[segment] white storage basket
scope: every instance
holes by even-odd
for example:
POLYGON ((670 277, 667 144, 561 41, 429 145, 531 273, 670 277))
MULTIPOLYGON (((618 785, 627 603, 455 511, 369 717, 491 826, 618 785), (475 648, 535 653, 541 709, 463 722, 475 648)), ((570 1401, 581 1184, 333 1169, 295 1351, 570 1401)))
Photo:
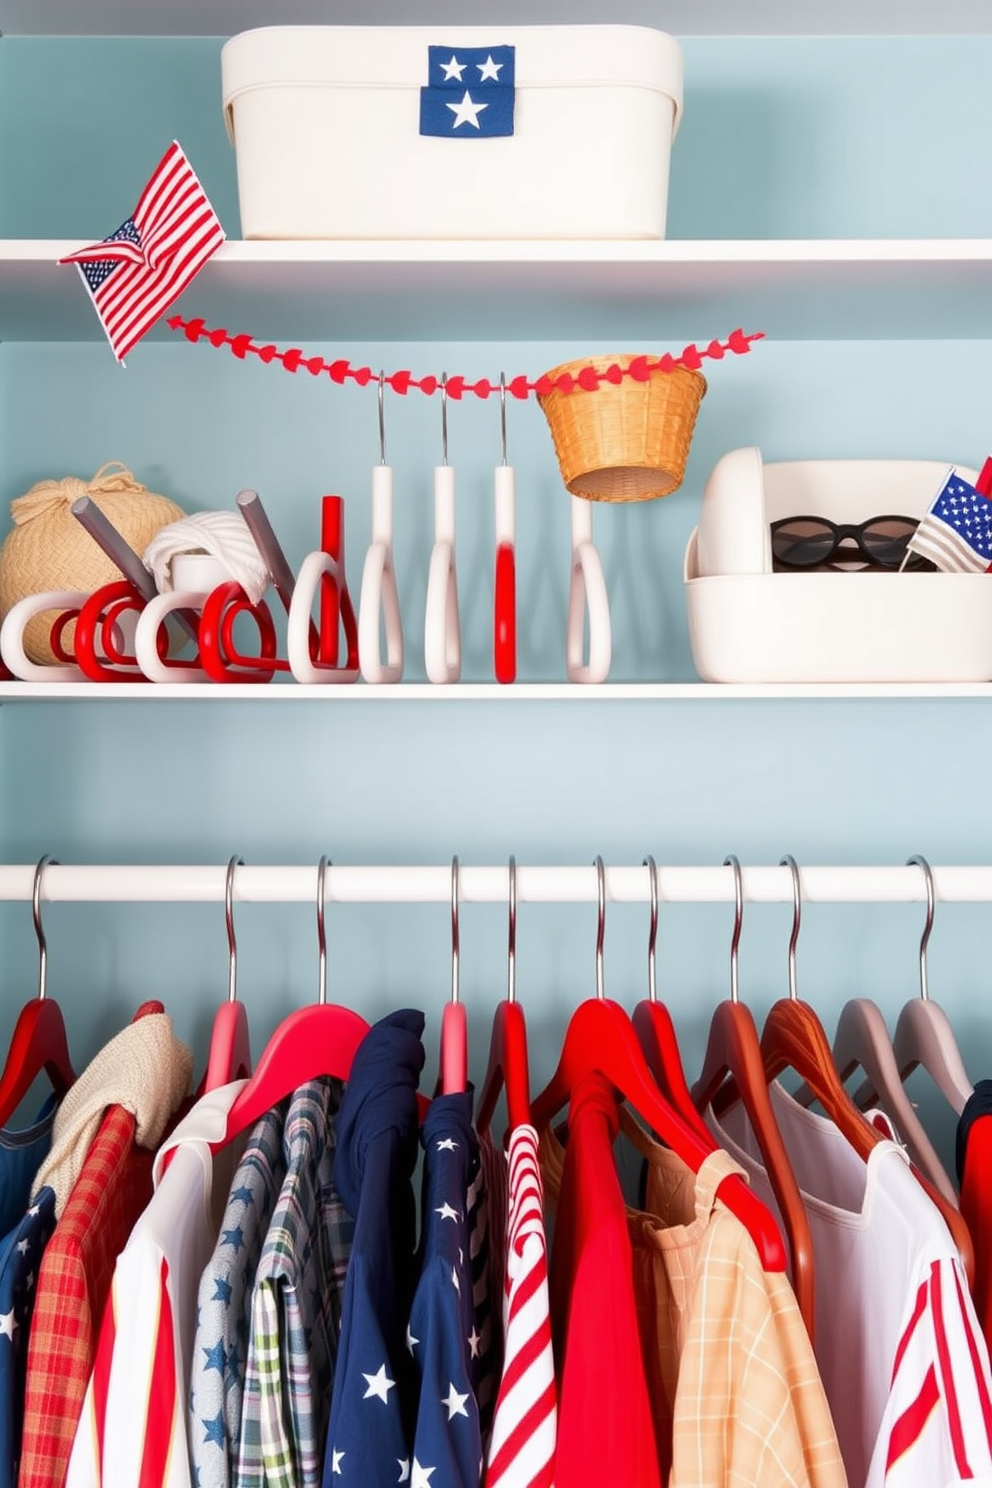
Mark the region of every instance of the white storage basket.
POLYGON ((650 27, 602 25, 507 27, 496 21, 487 27, 271 27, 240 33, 222 47, 224 117, 236 151, 242 233, 245 238, 663 238, 666 224, 670 149, 682 103, 682 52, 674 38, 650 27), (440 116, 442 134, 421 134, 425 106, 434 125, 440 116), (489 132, 505 125, 508 110, 513 134, 489 132), (512 98, 500 79, 513 75, 512 98))

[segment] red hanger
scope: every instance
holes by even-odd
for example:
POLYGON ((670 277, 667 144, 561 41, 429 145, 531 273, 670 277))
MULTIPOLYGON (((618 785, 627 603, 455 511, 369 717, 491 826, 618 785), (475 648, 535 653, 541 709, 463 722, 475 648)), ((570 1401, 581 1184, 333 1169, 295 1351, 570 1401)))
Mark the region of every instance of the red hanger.
POLYGON ((39 860, 35 872, 33 892, 33 911, 40 956, 38 996, 24 1006, 17 1020, 0 1081, 0 1128, 8 1123, 39 1074, 45 1072, 60 1099, 76 1079, 70 1058, 63 1015, 58 1003, 46 996, 47 968, 47 946, 42 925, 40 909, 41 882, 45 866, 57 861, 46 855, 39 860))
MULTIPOLYGON (((568 1102, 574 1085, 591 1072, 599 1072, 693 1171, 698 1171, 706 1157, 714 1150, 664 1097, 653 1079, 629 1019, 621 1006, 603 995, 602 952, 605 911, 605 878, 602 859, 598 858, 600 918, 596 957, 597 996, 580 1004, 569 1023, 558 1067, 548 1085, 533 1103, 533 1121, 538 1130, 548 1125, 568 1102)), ((770 1212, 748 1189, 740 1175, 733 1175, 720 1184, 720 1196, 744 1223, 755 1242, 765 1271, 785 1271, 786 1253, 779 1230, 770 1212)))
POLYGON ((531 1122, 527 1041, 524 1013, 515 996, 516 878, 516 859, 511 855, 509 862, 509 925, 507 998, 497 1006, 492 1027, 488 1065, 477 1106, 476 1129, 481 1134, 488 1130, 500 1093, 505 1087, 509 1131, 531 1122))
POLYGON ((325 882, 328 859, 322 855, 318 869, 317 910, 319 953, 319 1003, 294 1011, 278 1027, 268 1043, 251 1078, 237 1096, 229 1112, 223 1136, 211 1144, 211 1151, 219 1150, 297 1088, 318 1077, 329 1076, 347 1081, 355 1054, 370 1025, 350 1008, 326 1003, 326 942, 324 920, 325 882))
POLYGON ((229 952, 228 998, 218 1009, 214 1019, 206 1073, 203 1084, 203 1091, 211 1091, 234 1080, 251 1076, 252 1067, 247 1011, 245 1005, 236 999, 237 951, 233 919, 233 892, 235 867, 243 865, 243 859, 234 855, 228 863, 225 887, 225 905, 229 952))
POLYGON ((440 1094, 463 1093, 467 1088, 468 1078, 467 1031, 465 1007, 459 1000, 459 901, 458 897, 459 863, 458 856, 453 856, 451 871, 452 977, 451 998, 444 1008, 442 1015, 440 1054, 440 1094))
POLYGON ((761 1042, 752 1013, 738 998, 738 950, 743 916, 743 892, 740 862, 733 854, 724 861, 734 869, 736 913, 731 952, 731 998, 719 1004, 713 1015, 702 1072, 692 1091, 699 1110, 705 1110, 729 1075, 745 1107, 783 1220, 792 1261, 792 1285, 808 1334, 813 1338, 815 1322, 814 1250, 807 1212, 771 1102, 761 1042))

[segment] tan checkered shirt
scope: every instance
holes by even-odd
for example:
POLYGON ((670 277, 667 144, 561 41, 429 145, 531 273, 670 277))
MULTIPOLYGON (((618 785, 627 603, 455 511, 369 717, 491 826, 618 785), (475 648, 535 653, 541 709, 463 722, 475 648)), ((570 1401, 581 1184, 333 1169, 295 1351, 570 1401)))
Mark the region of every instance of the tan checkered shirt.
POLYGON ((626 1111, 621 1112, 621 1131, 647 1159, 646 1213, 629 1210, 636 1294, 649 1390, 658 1418, 670 1428, 670 1488, 846 1488, 847 1481, 832 1421, 808 1335, 785 1274, 763 1272, 757 1251, 744 1226, 715 1196, 724 1177, 741 1170, 725 1152, 713 1153, 695 1175, 675 1154, 651 1141, 626 1111))

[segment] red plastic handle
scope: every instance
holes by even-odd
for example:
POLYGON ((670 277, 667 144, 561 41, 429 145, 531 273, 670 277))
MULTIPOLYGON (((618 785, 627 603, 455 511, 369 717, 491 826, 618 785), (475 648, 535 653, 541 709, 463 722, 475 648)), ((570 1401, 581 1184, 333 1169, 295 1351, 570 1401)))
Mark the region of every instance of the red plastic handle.
POLYGON ((516 679, 516 614, 515 555, 513 545, 501 542, 496 551, 494 606, 494 668, 496 679, 499 683, 513 683, 516 679))
POLYGON ((338 576, 323 574, 320 584, 320 631, 319 654, 311 660, 335 667, 339 664, 339 627, 343 628, 347 652, 345 667, 352 670, 358 667, 358 632, 356 615, 344 575, 344 499, 336 495, 325 495, 322 500, 321 519, 321 551, 334 560, 338 576))
POLYGON ((214 588, 204 603, 199 627, 200 661, 211 680, 222 683, 232 683, 244 681, 263 683, 271 681, 275 671, 287 669, 289 664, 278 658, 275 628, 269 608, 263 601, 253 606, 244 590, 238 583, 231 581, 214 588), (258 629, 259 651, 257 656, 247 656, 237 651, 233 641, 233 628, 236 620, 243 612, 251 615, 258 629))
MULTIPOLYGON (((144 609, 146 601, 136 588, 125 579, 102 586, 90 595, 79 611, 74 637, 75 660, 87 679, 98 682, 141 682, 146 680, 134 656, 122 650, 118 642, 117 628, 121 616, 128 612, 139 612, 144 609)), ((53 648, 62 650, 62 631, 65 623, 57 620, 52 628, 53 648)))

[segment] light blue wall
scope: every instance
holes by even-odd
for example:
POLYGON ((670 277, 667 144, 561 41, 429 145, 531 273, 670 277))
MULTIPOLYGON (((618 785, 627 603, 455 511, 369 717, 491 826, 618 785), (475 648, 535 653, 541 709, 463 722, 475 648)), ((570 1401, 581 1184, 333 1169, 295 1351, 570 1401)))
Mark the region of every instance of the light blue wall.
MULTIPOLYGON (((983 786, 990 713, 986 703, 838 702, 503 705, 38 704, 3 708, 0 729, 0 851, 9 860, 224 862, 233 851, 253 862, 446 862, 456 850, 465 861, 586 862, 599 850, 609 861, 716 862, 733 850, 746 862, 897 862, 920 850, 939 862, 988 862, 992 853, 992 805, 983 786)), ((949 41, 687 41, 685 123, 673 157, 671 229, 674 236, 992 234, 988 163, 990 38, 949 41)), ((369 529, 368 470, 377 456, 374 391, 338 389, 186 344, 142 345, 122 373, 96 344, 0 346, 0 499, 5 504, 40 477, 90 473, 114 457, 187 508, 230 505, 240 486, 259 488, 293 564, 316 542, 319 494, 332 489, 348 497, 348 568, 356 592, 369 529)), ((909 341, 760 344, 749 357, 713 365, 684 488, 664 502, 594 512, 614 608, 615 679, 691 680, 680 563, 707 472, 725 449, 755 442, 768 458, 910 455, 979 464, 990 447, 992 377, 985 344, 909 341)), ((123 216, 163 142, 178 132, 232 234, 237 232, 233 163, 218 116, 217 43, 4 41, 0 48, 0 233, 22 236, 101 236, 123 216)), ((202 1054, 213 1006, 227 982, 221 910, 50 907, 51 977, 83 1059, 143 995, 160 994, 202 1054)), ((518 472, 521 677, 562 679, 569 515, 541 411, 512 405, 509 455, 518 472)), ((446 910, 331 910, 331 994, 374 1014, 409 999, 427 1007, 432 1051, 449 976, 446 910)), ((831 1028, 843 1000, 857 992, 874 995, 891 1017, 914 990, 920 907, 809 910, 800 947, 801 988, 831 1028)), ((473 401, 451 409, 450 454, 459 479, 458 559, 464 609, 467 677, 488 676, 493 468, 499 450, 496 409, 473 401)), ((423 678, 422 619, 440 419, 435 402, 388 399, 388 450, 396 471, 397 552, 412 679, 423 678)), ((593 911, 521 908, 519 978, 532 1029, 535 1081, 548 1072, 569 1007, 592 989, 593 911)), ((689 1069, 697 1067, 711 1007, 726 991, 730 909, 662 906, 660 981, 683 1035, 689 1069)), ((316 945, 310 910, 246 907, 239 914, 242 983, 259 1044, 280 1014, 313 995, 316 945)), ((932 949, 933 992, 952 1015, 974 1077, 992 1066, 991 909, 940 907, 932 949)), ((489 374, 543 369, 614 344, 374 344, 320 348, 375 365, 489 374)), ((483 1060, 491 1006, 504 987, 503 911, 466 908, 461 938, 474 1064, 483 1060)), ((784 988, 787 908, 749 908, 742 951, 742 989, 759 1015, 784 988)), ((29 911, 22 905, 0 909, 1 1041, 35 975, 29 911)), ((613 907, 607 929, 608 986, 631 1005, 643 988, 646 911, 613 907)), ((731 324, 699 326, 700 339, 728 332, 731 324)))

